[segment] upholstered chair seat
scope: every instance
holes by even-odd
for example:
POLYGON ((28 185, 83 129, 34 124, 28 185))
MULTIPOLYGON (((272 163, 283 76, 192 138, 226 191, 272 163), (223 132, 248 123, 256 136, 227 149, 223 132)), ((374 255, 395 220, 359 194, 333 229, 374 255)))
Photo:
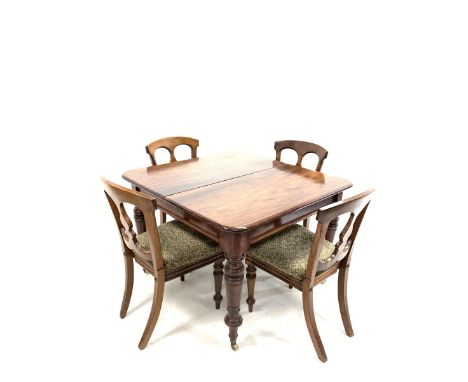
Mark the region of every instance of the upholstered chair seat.
MULTIPOLYGON (((300 282, 305 275, 312 242, 315 234, 305 227, 298 225, 294 225, 273 236, 258 243, 250 248, 247 257, 266 264, 280 272, 292 277, 300 282)), ((331 257, 336 247, 330 242, 325 240, 319 258, 320 263, 329 264, 323 269, 328 269, 333 263, 331 257)))
MULTIPOLYGON (((161 250, 164 266, 166 273, 171 273, 179 269, 204 260, 207 260, 222 252, 217 243, 199 234, 179 221, 169 221, 171 222, 161 224, 158 228, 161 250)), ((137 236, 138 243, 144 252, 150 253, 149 241, 147 231, 137 236)))

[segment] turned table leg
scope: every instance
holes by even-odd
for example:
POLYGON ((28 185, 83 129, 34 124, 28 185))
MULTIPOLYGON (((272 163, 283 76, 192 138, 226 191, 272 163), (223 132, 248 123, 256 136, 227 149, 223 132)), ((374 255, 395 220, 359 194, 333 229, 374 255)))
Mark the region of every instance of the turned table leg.
POLYGON ((167 214, 161 211, 160 212, 160 225, 164 223, 166 223, 167 219, 167 214))
MULTIPOLYGON (((139 208, 135 206, 133 211, 134 213, 134 219, 136 227, 137 233, 138 234, 142 234, 140 233, 146 232, 146 227, 143 213, 139 208)), ((132 189, 139 192, 140 190, 139 188, 132 185, 132 189)))
MULTIPOLYGON (((338 227, 338 223, 339 219, 337 216, 336 218, 330 221, 327 231, 325 236, 326 240, 333 243, 336 231, 338 227)), ((342 193, 340 193, 336 195, 334 202, 336 202, 342 200, 342 193)))
POLYGON ((338 227, 338 217, 334 218, 336 219, 331 220, 328 226, 328 227, 325 238, 326 238, 326 240, 333 243, 336 231, 338 227))
POLYGON ((134 207, 134 217, 137 233, 140 234, 144 232, 146 232, 146 226, 145 224, 143 212, 137 207, 134 207))
POLYGON ((238 350, 237 342, 238 328, 242 323, 243 319, 240 313, 240 308, 241 296, 244 274, 243 258, 248 249, 249 245, 248 236, 241 232, 223 231, 220 238, 220 243, 225 255, 226 260, 225 265, 224 272, 226 288, 227 306, 227 314, 224 321, 229 328, 229 336, 232 350, 238 350))
POLYGON ((214 262, 213 268, 213 272, 215 289, 215 293, 213 297, 215 301, 215 305, 216 309, 220 309, 220 304, 223 297, 221 293, 222 287, 222 280, 224 272, 223 273, 224 265, 224 258, 223 260, 222 258, 214 262))

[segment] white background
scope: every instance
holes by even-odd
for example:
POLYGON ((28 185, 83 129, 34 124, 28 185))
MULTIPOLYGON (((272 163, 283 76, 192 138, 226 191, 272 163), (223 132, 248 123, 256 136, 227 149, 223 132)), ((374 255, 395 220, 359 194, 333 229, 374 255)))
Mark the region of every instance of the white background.
POLYGON ((0 380, 55 380, 169 378, 259 380, 282 377, 321 380, 382 380, 435 378, 466 381, 467 308, 466 288, 466 141, 468 89, 468 13, 465 1, 169 1, 15 1, 0 2, 0 158, 2 186, 1 251, 0 380), (325 365, 317 359, 303 320, 300 293, 259 271, 255 312, 249 315, 243 302, 244 325, 239 329, 240 352, 231 352, 223 319, 225 308, 213 310, 211 268, 188 275, 185 285, 176 280, 167 285, 161 316, 148 348, 142 352, 136 348, 150 310, 151 280, 136 268, 136 283, 129 316, 123 321, 118 316, 123 285, 123 265, 115 226, 98 178, 102 175, 121 182, 121 172, 149 164, 143 147, 155 138, 183 134, 200 139, 199 156, 241 148, 272 159, 274 140, 295 139, 314 141, 330 150, 323 171, 352 180, 357 189, 375 185, 377 190, 356 245, 348 293, 355 338, 346 337, 341 326, 334 279, 316 290, 318 324, 329 360, 325 365))

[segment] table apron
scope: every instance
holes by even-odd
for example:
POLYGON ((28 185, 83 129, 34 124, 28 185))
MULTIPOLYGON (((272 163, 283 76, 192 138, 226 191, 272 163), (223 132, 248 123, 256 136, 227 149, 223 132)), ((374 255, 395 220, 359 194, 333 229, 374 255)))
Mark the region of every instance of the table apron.
POLYGON ((250 244, 253 244, 280 231, 289 226, 305 219, 315 213, 321 208, 337 201, 341 200, 342 192, 340 192, 308 205, 299 208, 277 218, 277 219, 261 225, 255 229, 250 234, 250 244))
MULTIPOLYGON (((248 236, 251 245, 284 229, 289 226, 305 219, 315 213, 320 208, 340 200, 342 196, 341 192, 315 202, 292 211, 271 221, 252 229, 248 236)), ((225 230, 215 226, 195 215, 169 202, 163 198, 156 196, 158 208, 176 219, 183 222, 195 230, 219 243, 220 241, 220 233, 225 230)))
POLYGON ((153 195, 157 201, 158 209, 168 214, 177 220, 181 221, 195 230, 206 236, 219 243, 220 241, 220 229, 204 220, 175 205, 160 197, 153 195))

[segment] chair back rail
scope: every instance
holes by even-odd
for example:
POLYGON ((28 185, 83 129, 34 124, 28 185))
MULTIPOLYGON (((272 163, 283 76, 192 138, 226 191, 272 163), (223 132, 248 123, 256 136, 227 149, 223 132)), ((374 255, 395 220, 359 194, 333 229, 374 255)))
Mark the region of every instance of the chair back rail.
POLYGON ((155 154, 156 150, 160 148, 163 148, 169 151, 170 157, 170 162, 176 162, 177 160, 175 156, 175 148, 180 145, 185 145, 191 147, 191 158, 197 158, 197 149, 199 145, 199 141, 196 139, 188 137, 168 137, 154 141, 146 146, 146 151, 150 157, 152 165, 157 165, 155 154))
POLYGON ((306 277, 313 285, 313 280, 317 272, 323 271, 342 261, 347 257, 346 263, 349 263, 351 253, 356 237, 370 201, 370 194, 375 190, 371 189, 344 200, 319 209, 316 217, 317 221, 317 229, 311 247, 306 273, 306 277), (334 251, 330 256, 327 263, 319 261, 320 254, 324 244, 328 226, 332 220, 349 213, 348 220, 341 231, 337 240, 334 251))
POLYGON ((305 155, 312 153, 318 155, 318 162, 316 167, 316 171, 321 171, 322 165, 328 154, 328 151, 322 147, 316 144, 310 142, 290 140, 286 140, 282 141, 277 141, 274 146, 276 153, 276 160, 279 161, 281 160, 281 152, 285 149, 292 149, 297 153, 298 157, 297 161, 296 166, 302 166, 302 161, 305 155))
POLYGON ((130 250, 133 255, 147 261, 152 261, 154 269, 154 274, 164 269, 159 236, 155 216, 155 211, 157 208, 156 200, 151 196, 128 189, 112 182, 104 178, 100 178, 104 184, 106 196, 113 213, 126 254, 130 250), (137 236, 133 228, 133 224, 124 207, 124 203, 130 204, 138 208, 143 212, 148 234, 148 238, 150 247, 150 253, 144 252, 138 243, 137 236))

